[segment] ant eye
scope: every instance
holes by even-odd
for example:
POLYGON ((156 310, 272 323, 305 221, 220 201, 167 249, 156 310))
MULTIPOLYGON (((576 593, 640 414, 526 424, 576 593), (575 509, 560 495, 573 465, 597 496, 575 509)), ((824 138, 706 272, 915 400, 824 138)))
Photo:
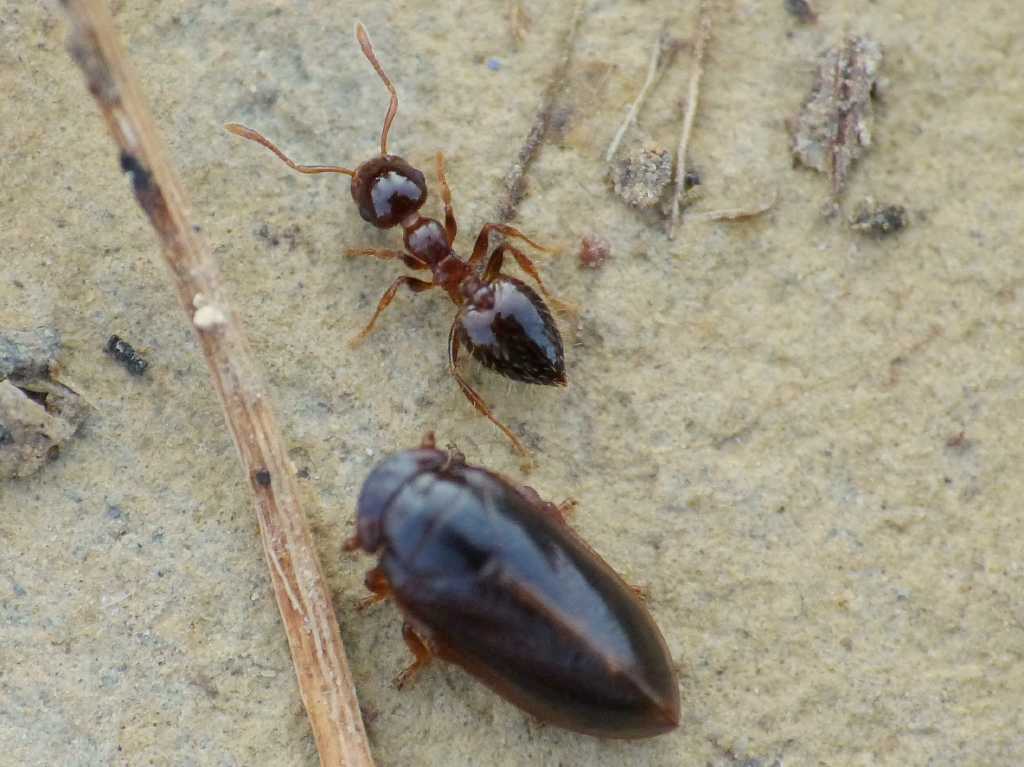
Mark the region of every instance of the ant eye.
POLYGON ((363 219, 378 228, 391 228, 418 210, 426 200, 427 188, 424 174, 397 156, 387 155, 370 160, 357 168, 351 184, 352 196, 363 219))

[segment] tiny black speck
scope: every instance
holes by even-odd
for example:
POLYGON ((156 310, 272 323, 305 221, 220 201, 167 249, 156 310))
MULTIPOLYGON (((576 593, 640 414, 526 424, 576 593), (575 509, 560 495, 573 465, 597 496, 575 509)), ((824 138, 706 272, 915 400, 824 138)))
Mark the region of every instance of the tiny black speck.
POLYGON ((151 174, 132 154, 123 151, 120 156, 120 162, 122 170, 131 175, 134 189, 137 196, 141 195, 149 189, 151 181, 151 174))
POLYGON ((149 363, 141 357, 132 345, 115 335, 111 335, 103 350, 123 365, 130 374, 137 376, 142 376, 147 368, 149 363))
POLYGON ((271 476, 270 472, 264 469, 262 469, 255 472, 255 479, 258 484, 264 487, 267 487, 271 485, 271 476))

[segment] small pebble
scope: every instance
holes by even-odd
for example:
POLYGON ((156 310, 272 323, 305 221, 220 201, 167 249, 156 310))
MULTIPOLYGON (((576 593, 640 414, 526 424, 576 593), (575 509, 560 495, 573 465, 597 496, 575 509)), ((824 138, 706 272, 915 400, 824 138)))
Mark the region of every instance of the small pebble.
POLYGON ((615 163, 612 169, 612 178, 614 190, 627 204, 641 208, 651 207, 657 203, 672 177, 672 155, 668 150, 662 149, 644 148, 615 163))

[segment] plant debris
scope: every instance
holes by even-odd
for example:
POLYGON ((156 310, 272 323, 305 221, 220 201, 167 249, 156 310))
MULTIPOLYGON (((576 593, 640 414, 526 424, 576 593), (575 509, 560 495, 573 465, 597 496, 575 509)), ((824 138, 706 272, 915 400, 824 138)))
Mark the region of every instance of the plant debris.
POLYGON ((690 214, 688 219, 696 221, 741 221, 759 216, 771 210, 776 204, 778 197, 778 193, 775 189, 767 199, 749 206, 730 208, 690 214))
POLYGON ((628 204, 640 208, 648 208, 654 206, 659 200, 672 178, 672 154, 666 149, 644 147, 633 152, 612 166, 612 179, 614 191, 628 204))
POLYGON ((89 406, 74 390, 56 380, 60 343, 57 333, 49 328, 33 331, 11 331, 0 334, 0 480, 31 475, 59 454, 60 448, 77 430, 88 414, 89 406))
MULTIPOLYGON (((680 219, 681 212, 701 196, 701 174, 687 167, 687 155, 690 138, 697 112, 706 51, 712 32, 711 3, 701 0, 698 5, 697 28, 691 45, 693 62, 685 98, 680 102, 683 113, 680 133, 675 154, 675 169, 673 173, 673 158, 667 150, 649 144, 631 152, 619 162, 612 162, 626 133, 633 124, 647 94, 683 44, 661 31, 652 49, 645 82, 607 149, 605 160, 611 164, 610 173, 614 190, 627 204, 640 208, 651 208, 659 203, 667 186, 674 180, 674 189, 670 199, 663 203, 661 211, 666 218, 666 235, 673 238, 680 219)), ((754 205, 693 214, 698 220, 715 221, 740 221, 760 215, 774 207, 777 196, 773 194, 768 201, 754 205)), ((588 248, 585 242, 580 257, 583 265, 588 248)))
POLYGON ((699 100, 700 84, 704 69, 703 62, 712 27, 710 11, 702 0, 698 8, 698 28, 693 56, 693 68, 690 76, 685 104, 685 110, 676 155, 675 189, 672 199, 670 218, 666 226, 666 235, 673 240, 678 223, 684 195, 686 191, 686 157, 693 124, 696 116, 699 100))
POLYGON ((791 122, 792 151, 796 159, 809 167, 829 175, 832 187, 831 206, 833 210, 844 189, 850 169, 870 144, 873 117, 872 98, 882 58, 882 48, 877 42, 862 36, 850 36, 839 46, 825 51, 820 58, 814 85, 798 116, 791 122))
POLYGON ((884 237, 901 231, 908 225, 909 220, 906 208, 900 205, 884 204, 876 203, 873 198, 867 197, 859 204, 850 220, 850 225, 852 229, 877 237, 884 237))
POLYGON ((639 93, 631 105, 623 122, 618 129, 606 152, 605 161, 611 163, 626 133, 635 121, 649 91, 663 72, 667 67, 675 50, 680 47, 680 43, 669 36, 666 31, 661 30, 652 49, 647 75, 639 93))

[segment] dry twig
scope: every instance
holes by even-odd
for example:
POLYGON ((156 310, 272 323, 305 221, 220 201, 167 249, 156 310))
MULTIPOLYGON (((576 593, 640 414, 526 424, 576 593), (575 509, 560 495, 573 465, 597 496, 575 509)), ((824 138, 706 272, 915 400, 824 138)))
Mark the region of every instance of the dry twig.
POLYGON ((317 558, 308 524, 299 505, 295 476, 242 331, 225 297, 209 249, 187 217, 187 197, 167 160, 151 116, 141 99, 135 77, 129 71, 109 14, 99 0, 62 0, 72 24, 68 42, 70 54, 82 70, 121 154, 121 167, 130 175, 136 198, 157 233, 180 300, 203 351, 254 496, 265 556, 289 642, 301 692, 323 767, 365 767, 373 764, 328 588, 317 558))
POLYGON ((703 59, 711 31, 711 18, 703 1, 699 7, 698 32, 694 50, 693 67, 689 82, 686 108, 678 146, 675 179, 675 186, 671 208, 671 216, 667 226, 667 235, 673 240, 679 218, 680 202, 685 190, 686 162, 686 154, 692 128, 698 107, 700 80, 703 74, 703 59))
POLYGON ((522 0, 509 0, 506 13, 510 31, 513 41, 517 47, 522 45, 526 38, 526 35, 533 21, 523 6, 522 0))
POLYGON ((530 131, 517 157, 506 176, 505 181, 506 194, 502 202, 498 205, 493 221, 504 223, 514 219, 519 204, 525 196, 525 173, 538 154, 545 140, 555 107, 556 99, 563 86, 569 67, 584 8, 583 0, 576 0, 562 49, 562 53, 542 98, 541 105, 530 131))
POLYGON ((605 160, 610 163, 629 128, 634 122, 649 91, 656 81, 661 70, 660 65, 662 56, 669 48, 670 37, 666 31, 662 30, 659 34, 652 51, 646 78, 636 98, 632 104, 623 122, 618 129, 607 150, 605 160))
POLYGON ((768 199, 761 203, 747 207, 728 208, 711 211, 688 214, 688 221, 739 221, 755 217, 764 214, 773 208, 777 201, 778 193, 776 189, 768 199))

